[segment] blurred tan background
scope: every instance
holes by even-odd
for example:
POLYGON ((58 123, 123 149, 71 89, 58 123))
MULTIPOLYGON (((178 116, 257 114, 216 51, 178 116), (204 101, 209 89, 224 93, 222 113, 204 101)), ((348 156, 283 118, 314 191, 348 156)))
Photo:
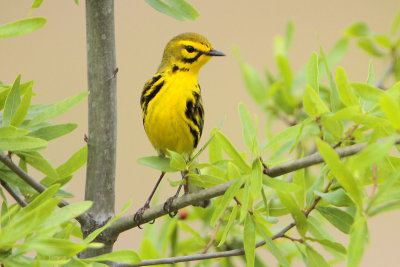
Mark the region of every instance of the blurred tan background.
MULTIPOLYGON (((116 213, 128 200, 134 200, 129 212, 133 212, 143 204, 156 180, 157 172, 136 163, 136 158, 155 154, 143 131, 139 99, 143 83, 153 75, 159 64, 164 46, 176 34, 189 31, 199 32, 207 37, 217 49, 226 53, 228 57, 212 59, 201 72, 199 80, 203 90, 206 118, 203 143, 212 128, 217 126, 225 118, 223 131, 239 149, 244 149, 236 105, 242 101, 256 114, 261 122, 266 119, 248 95, 244 87, 237 63, 231 51, 232 45, 237 45, 244 59, 262 72, 266 66, 275 72, 273 53, 273 38, 279 34, 283 35, 287 20, 293 19, 295 26, 295 37, 290 55, 293 71, 297 70, 306 63, 311 52, 318 51, 319 41, 327 52, 341 35, 344 28, 357 21, 366 21, 376 33, 388 33, 392 21, 400 6, 397 0, 352 0, 323 1, 319 0, 295 1, 280 0, 260 1, 243 1, 239 0, 221 1, 210 0, 190 1, 202 16, 195 21, 179 22, 156 11, 143 1, 119 0, 115 2, 115 16, 118 77, 118 138, 116 196, 116 213)), ((24 81, 35 80, 34 91, 39 95, 33 98, 33 103, 52 103, 87 90, 86 69, 85 2, 81 0, 80 6, 76 6, 72 0, 56 1, 46 0, 40 8, 32 12, 32 16, 45 16, 48 20, 44 28, 32 34, 0 41, 0 81, 11 84, 20 72, 24 81)), ((361 266, 398 266, 398 257, 400 233, 398 229, 400 212, 393 212, 370 219, 371 244, 365 254, 361 266)), ((80 125, 74 132, 50 144, 45 153, 56 167, 83 145, 83 136, 87 131, 87 104, 83 103, 54 121, 59 123, 75 122, 80 125)), ((367 77, 369 57, 355 48, 353 42, 346 58, 341 64, 347 70, 350 81, 364 81, 367 77)), ((0 0, 0 25, 27 17, 32 1, 20 1, 0 0)), ((120 235, 115 249, 138 249, 142 231, 136 228, 120 235)), ((80 170, 74 177, 68 189, 77 196, 72 201, 83 200, 85 170, 80 170)), ((164 180, 162 199, 174 192, 164 180)), ((378 78, 385 65, 377 62, 375 69, 378 78)))

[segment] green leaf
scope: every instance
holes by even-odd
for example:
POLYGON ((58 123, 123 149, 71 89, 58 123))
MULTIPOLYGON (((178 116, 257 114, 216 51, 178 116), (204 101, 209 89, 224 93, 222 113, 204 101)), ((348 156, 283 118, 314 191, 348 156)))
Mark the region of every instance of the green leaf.
POLYGON ((35 17, 33 18, 29 18, 6 24, 0 26, 0 39, 3 38, 8 38, 22 35, 30 33, 39 29, 44 26, 45 22, 46 24, 46 19, 42 17, 35 17))
MULTIPOLYGON (((210 141, 208 149, 209 151, 209 160, 212 164, 217 162, 223 160, 223 151, 221 146, 219 143, 217 138, 212 138, 210 141)), ((216 129, 214 129, 210 135, 215 137, 215 135, 216 129)))
POLYGON ((326 261, 322 255, 320 254, 314 249, 309 245, 306 245, 307 264, 308 267, 328 267, 330 266, 326 261))
POLYGON ((89 92, 84 92, 79 94, 72 97, 70 97, 52 105, 47 108, 33 117, 33 119, 28 123, 27 127, 31 127, 40 123, 57 117, 64 113, 74 106, 81 102, 83 100, 88 96, 89 92))
POLYGON ((381 57, 385 55, 385 53, 378 49, 375 44, 371 39, 366 38, 362 38, 357 41, 357 45, 367 53, 372 56, 377 57, 381 57))
POLYGON ((394 201, 386 204, 384 204, 375 208, 372 208, 370 212, 367 214, 370 216, 374 216, 382 213, 391 211, 398 210, 400 209, 400 201, 394 201))
POLYGON ((375 103, 377 103, 379 101, 380 97, 384 95, 385 94, 382 90, 370 85, 363 83, 350 83, 351 87, 356 91, 359 96, 365 100, 375 103))
POLYGON ((276 59, 278 70, 280 74, 282 79, 283 79, 284 83, 287 88, 291 88, 293 80, 293 74, 288 60, 285 56, 281 55, 277 55, 276 59))
POLYGON ((318 61, 318 56, 315 51, 311 55, 307 65, 307 83, 315 90, 316 90, 317 95, 319 95, 319 80, 318 61))
POLYGON ((239 207, 239 205, 235 205, 233 208, 228 220, 228 222, 224 228, 224 231, 221 238, 219 243, 218 246, 219 248, 225 242, 229 232, 232 226, 236 219, 238 213, 239 207))
POLYGON ((43 139, 47 141, 49 141, 55 139, 71 132, 75 129, 76 129, 78 125, 74 123, 66 123, 68 124, 51 125, 42 127, 29 133, 28 135, 32 137, 35 137, 43 139))
POLYGON ((348 27, 345 31, 345 32, 348 36, 355 37, 365 37, 371 35, 371 32, 366 24, 362 22, 358 22, 348 27))
POLYGON ((360 263, 364 252, 365 246, 365 244, 368 239, 369 233, 368 235, 368 230, 366 220, 363 216, 355 222, 351 230, 349 243, 348 248, 347 266, 350 267, 358 266, 360 263))
POLYGON ((386 181, 386 182, 379 187, 378 186, 378 190, 371 200, 369 202, 366 209, 366 213, 369 214, 371 210, 371 208, 375 206, 375 203, 379 202, 378 200, 382 198, 394 185, 396 183, 400 180, 400 172, 394 172, 386 181))
MULTIPOLYGON (((366 83, 371 86, 373 86, 375 82, 375 74, 372 62, 372 60, 370 60, 368 75, 367 81, 366 83)), ((352 83, 351 86, 353 86, 353 88, 357 91, 356 87, 355 89, 352 83)), ((360 94, 359 91, 358 93, 360 94)))
POLYGON ((253 199, 256 199, 259 194, 260 194, 262 186, 263 176, 263 167, 259 158, 258 158, 253 161, 252 167, 251 180, 250 191, 253 197, 253 199))
POLYGON ((391 29, 391 35, 395 35, 395 34, 397 31, 400 25, 400 12, 399 10, 392 24, 391 29))
POLYGON ((20 83, 21 75, 19 75, 16 79, 6 99, 5 104, 3 118, 3 126, 9 126, 14 116, 17 111, 21 101, 20 96, 20 83))
POLYGON ((103 261, 120 262, 130 264, 137 264, 141 262, 142 261, 140 257, 135 251, 129 250, 119 250, 121 251, 116 251, 100 255, 95 257, 89 258, 85 258, 85 261, 92 261, 90 262, 97 261, 103 261))
POLYGON ((362 195, 359 187, 355 179, 352 174, 340 160, 339 157, 333 149, 326 143, 319 139, 316 139, 316 142, 318 150, 321 154, 324 160, 331 169, 335 176, 339 182, 343 187, 350 195, 353 199, 359 206, 361 209, 362 205, 362 195))
POLYGON ((245 180, 245 176, 242 176, 236 180, 227 190, 222 197, 222 199, 218 206, 216 206, 216 207, 210 221, 210 225, 214 225, 218 219, 222 216, 225 210, 226 209, 233 198, 238 192, 242 186, 245 180))
POLYGON ((267 150, 275 145, 279 144, 283 142, 287 142, 288 140, 292 140, 296 138, 297 136, 301 135, 304 125, 304 121, 303 123, 292 126, 289 127, 280 132, 276 135, 270 140, 268 142, 265 146, 263 150, 263 152, 267 151, 267 150))
POLYGON ((317 242, 325 247, 327 247, 333 249, 338 252, 343 254, 347 254, 347 251, 345 247, 341 244, 337 242, 332 241, 327 239, 322 239, 307 237, 307 240, 314 241, 312 242, 317 242))
POLYGON ((300 235, 304 238, 307 231, 307 220, 304 213, 301 210, 298 206, 291 194, 286 193, 278 191, 277 190, 277 195, 279 199, 286 208, 288 209, 296 223, 296 227, 300 235))
POLYGON ((43 0, 34 0, 34 1, 31 7, 31 11, 35 8, 39 8, 43 2, 43 0))
POLYGON ((330 103, 332 111, 336 111, 340 108, 341 104, 341 100, 340 99, 338 90, 336 84, 334 80, 331 72, 329 68, 328 62, 324 53, 324 52, 321 45, 320 48, 320 54, 325 67, 326 72, 327 72, 330 84, 331 89, 330 96, 330 103))
POLYGON ((169 150, 168 149, 168 153, 170 158, 170 164, 171 168, 177 169, 181 171, 187 170, 186 169, 186 162, 182 155, 176 152, 169 150))
POLYGON ((307 84, 303 98, 303 105, 306 112, 311 116, 319 116, 322 114, 327 113, 330 111, 329 110, 325 104, 320 98, 313 88, 308 85, 307 84))
POLYGON ((205 174, 189 173, 188 175, 190 184, 196 185, 200 187, 207 188, 208 188, 227 182, 226 180, 217 176, 209 175, 205 174))
POLYGON ((351 199, 342 188, 341 190, 341 188, 337 190, 329 193, 324 193, 316 191, 314 193, 318 196, 319 196, 326 201, 331 204, 335 206, 341 207, 345 207, 354 205, 353 201, 351 199))
POLYGON ((23 121, 25 118, 28 112, 31 102, 32 93, 32 89, 30 87, 23 97, 21 102, 12 119, 11 124, 12 125, 16 127, 20 126, 23 121))
POLYGON ((256 226, 254 221, 251 215, 248 213, 245 219, 244 226, 243 238, 245 254, 246 258, 247 266, 252 267, 254 266, 255 254, 256 234, 256 226))
POLYGON ((336 81, 340 96, 344 104, 347 106, 359 105, 359 102, 353 91, 349 84, 345 70, 341 67, 338 67, 336 73, 336 81))
POLYGON ((265 82, 262 77, 259 73, 254 67, 239 59, 239 65, 245 85, 248 91, 253 98, 259 105, 263 105, 268 99, 268 93, 265 82))
POLYGON ((64 164, 60 165, 57 169, 57 171, 60 177, 63 178, 68 176, 71 175, 78 170, 83 166, 84 166, 87 160, 87 145, 84 145, 84 146, 72 155, 64 164))
POLYGON ((39 238, 41 237, 30 240, 32 241, 25 242, 22 246, 34 250, 39 254, 45 256, 54 256, 71 257, 77 254, 88 247, 88 244, 80 244, 72 243, 71 241, 62 239, 54 238, 39 238))
POLYGON ((31 151, 29 152, 21 152, 17 153, 19 157, 24 158, 25 162, 46 175, 51 177, 53 179, 59 179, 59 176, 57 172, 47 160, 46 158, 45 158, 39 153, 35 151, 31 151))
POLYGON ((13 126, 2 126, 4 127, 0 127, 0 139, 3 138, 12 137, 23 136, 29 133, 30 132, 24 129, 20 129, 13 126))
POLYGON ((26 136, 22 136, 20 137, 12 137, 4 138, 0 139, 0 151, 21 151, 38 149, 43 148, 47 146, 47 142, 44 140, 36 138, 26 136))
POLYGON ((296 184, 280 180, 276 178, 271 178, 267 176, 264 175, 263 178, 263 183, 267 186, 281 192, 287 193, 298 192, 301 190, 301 187, 296 184))
POLYGON ((39 228, 43 231, 47 231, 45 230, 53 227, 58 226, 67 222, 74 218, 75 218, 87 211, 92 205, 92 201, 86 201, 78 203, 73 203, 56 210, 51 214, 49 218, 42 223, 39 228))
POLYGON ((271 238, 266 234, 262 228, 257 225, 259 227, 257 227, 258 229, 262 234, 266 243, 266 245, 269 250, 279 263, 281 265, 284 267, 288 267, 290 266, 288 262, 279 249, 275 244, 271 238))
POLYGON ((292 44, 292 42, 294 35, 294 24, 292 20, 289 20, 287 23, 286 27, 285 42, 286 53, 287 55, 289 51, 292 44))
POLYGON ((243 134, 245 142, 245 143, 248 148, 253 154, 258 152, 257 151, 258 146, 257 139, 257 134, 252 119, 248 110, 244 104, 240 103, 238 107, 239 111, 239 114, 242 126, 243 134))
POLYGON ((217 138, 220 144, 226 153, 233 161, 237 166, 245 172, 248 173, 251 171, 251 167, 249 165, 228 139, 221 132, 217 132, 216 134, 216 138, 217 138))
POLYGON ((183 21, 187 18, 193 20, 194 20, 199 17, 199 15, 197 11, 188 3, 183 0, 165 0, 165 2, 164 2, 160 0, 145 0, 148 4, 158 11, 174 18, 178 20, 183 21))
POLYGON ((301 169, 299 170, 294 172, 293 179, 293 184, 298 186, 299 188, 299 190, 295 191, 293 191, 298 204, 300 208, 304 208, 305 207, 306 185, 305 173, 305 169, 301 169))
POLYGON ((400 105, 394 101, 392 97, 388 95, 385 95, 380 98, 380 106, 382 110, 386 116, 391 122, 394 127, 398 130, 400 130, 400 105))
POLYGON ((338 229, 343 232, 343 233, 348 234, 350 233, 350 229, 352 225, 354 220, 352 216, 348 213, 340 209, 332 207, 317 207, 316 209, 333 225, 338 229))
POLYGON ((150 156, 146 157, 138 158, 137 161, 139 163, 149 167, 155 169, 159 170, 163 172, 178 172, 179 170, 180 169, 173 168, 170 164, 170 159, 165 157, 157 156, 150 156))

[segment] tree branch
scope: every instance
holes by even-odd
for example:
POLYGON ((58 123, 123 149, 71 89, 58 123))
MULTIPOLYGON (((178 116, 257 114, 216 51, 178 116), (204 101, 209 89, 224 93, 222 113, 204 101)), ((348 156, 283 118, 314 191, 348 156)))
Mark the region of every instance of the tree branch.
MULTIPOLYGON (((184 207, 212 198, 223 195, 228 188, 235 182, 231 181, 226 183, 222 184, 180 197, 175 200, 172 205, 172 210, 178 210, 184 207)), ((318 151, 312 155, 285 163, 279 166, 270 167, 267 174, 271 177, 275 177, 324 162, 322 157, 318 151)), ((116 235, 137 226, 133 219, 134 214, 124 216, 112 224, 108 229, 111 232, 116 235)), ((168 213, 163 210, 163 204, 160 204, 145 211, 142 218, 141 224, 149 222, 168 213)), ((366 146, 366 144, 358 144, 350 146, 336 149, 335 151, 341 158, 353 155, 363 150, 366 146)), ((396 143, 396 144, 400 144, 400 138, 396 143)))
POLYGON ((24 207, 28 205, 20 195, 16 192, 15 191, 8 183, 3 180, 0 180, 0 183, 5 189, 13 198, 21 207, 24 207))
MULTIPOLYGON (((0 161, 16 174, 34 189, 38 192, 41 193, 46 190, 46 187, 42 185, 42 184, 38 182, 21 168, 17 165, 7 156, 2 152, 0 152, 0 161)), ((81 225, 85 224, 88 220, 86 213, 79 216, 75 218, 81 225)), ((60 200, 59 204, 58 205, 59 207, 63 207, 70 204, 68 202, 64 200, 60 200)))

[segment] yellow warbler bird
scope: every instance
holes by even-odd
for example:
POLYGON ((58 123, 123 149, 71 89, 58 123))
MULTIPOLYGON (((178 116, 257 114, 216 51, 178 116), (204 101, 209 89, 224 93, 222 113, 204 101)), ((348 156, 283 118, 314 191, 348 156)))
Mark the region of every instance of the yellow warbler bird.
MULTIPOLYGON (((195 33, 183 33, 170 40, 165 48, 161 63, 156 74, 144 85, 140 101, 143 114, 143 122, 146 133, 150 141, 157 152, 161 157, 167 155, 167 150, 172 150, 182 155, 188 162, 194 150, 197 146, 202 133, 204 121, 204 113, 201 95, 201 91, 198 81, 198 74, 201 67, 213 56, 225 56, 225 54, 214 49, 208 40, 202 35, 195 33)), ((149 208, 151 199, 165 173, 163 172, 159 178, 151 194, 142 208, 138 210, 135 216, 135 221, 139 223, 145 210, 149 208)), ((165 207, 171 204, 173 200, 179 194, 180 186, 176 195, 167 201, 165 207)), ((186 179, 185 193, 188 193, 189 189, 186 179)))

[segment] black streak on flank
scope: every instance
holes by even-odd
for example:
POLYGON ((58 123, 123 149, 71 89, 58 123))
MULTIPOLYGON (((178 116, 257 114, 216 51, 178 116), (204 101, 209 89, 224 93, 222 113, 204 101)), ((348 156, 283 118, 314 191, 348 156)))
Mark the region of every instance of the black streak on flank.
POLYGON ((147 112, 147 107, 149 103, 157 94, 160 91, 164 84, 164 80, 154 87, 154 88, 150 93, 150 94, 144 97, 144 106, 143 111, 146 112, 147 112))
POLYGON ((146 94, 149 90, 161 77, 161 75, 157 75, 153 77, 150 81, 146 83, 144 88, 142 92, 141 99, 141 104, 142 106, 145 101, 146 97, 145 94, 146 96, 146 94))
POLYGON ((193 63, 199 59, 199 58, 203 53, 199 51, 196 55, 195 57, 191 58, 183 58, 182 61, 186 63, 193 63))
POLYGON ((198 132, 196 131, 188 124, 188 125, 190 132, 192 135, 194 139, 194 148, 196 148, 198 144, 199 140, 198 132))

